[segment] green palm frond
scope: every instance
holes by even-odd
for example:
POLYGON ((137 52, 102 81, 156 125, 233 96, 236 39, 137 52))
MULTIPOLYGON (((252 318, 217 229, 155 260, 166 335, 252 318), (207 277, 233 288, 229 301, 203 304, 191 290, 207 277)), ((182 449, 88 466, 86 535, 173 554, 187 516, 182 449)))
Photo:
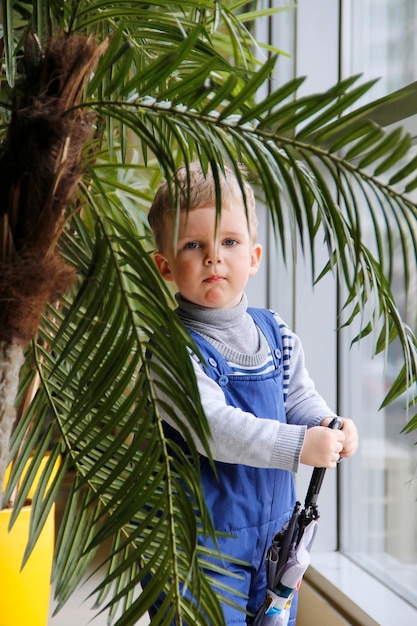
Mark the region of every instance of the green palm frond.
MULTIPOLYGON (((263 119, 250 118, 248 113, 242 118, 238 115, 242 101, 249 101, 252 94, 252 85, 250 81, 243 89, 234 108, 233 86, 225 84, 221 90, 223 102, 229 100, 227 116, 210 109, 203 102, 204 116, 192 108, 146 97, 124 105, 121 101, 107 105, 90 103, 103 116, 112 117, 135 133, 143 146, 157 154, 161 163, 173 163, 169 151, 174 141, 185 163, 199 155, 207 162, 216 163, 223 158, 232 163, 237 171, 241 161, 249 165, 263 190, 275 224, 280 226, 285 220, 283 213, 293 212, 301 239, 305 245, 305 223, 322 225, 320 233, 327 243, 330 261, 329 268, 336 265, 351 295, 359 286, 358 273, 367 271, 366 248, 362 241, 362 225, 365 209, 374 224, 377 246, 377 256, 373 262, 382 265, 390 275, 393 255, 387 255, 377 223, 382 218, 389 224, 395 223, 403 242, 403 264, 406 275, 410 265, 409 245, 416 249, 415 221, 417 213, 415 204, 398 185, 402 182, 406 188, 413 184, 416 176, 410 180, 409 170, 405 167, 402 181, 396 176, 396 187, 378 177, 381 166, 381 154, 401 154, 405 148, 409 149, 410 137, 401 131, 387 134, 380 128, 376 138, 373 125, 366 123, 361 127, 361 138, 358 142, 356 132, 352 132, 351 141, 345 141, 353 155, 352 161, 340 154, 338 143, 336 150, 305 141, 303 129, 297 134, 297 124, 292 128, 286 125, 287 134, 281 135, 278 131, 264 130, 263 119), (330 187, 334 183, 342 202, 336 203, 330 187), (377 158, 372 160, 368 155, 376 150, 377 158), (168 133, 173 139, 169 142, 165 141, 168 133), (290 200, 283 205, 283 196, 290 200)), ((338 131, 334 116, 339 116, 343 110, 340 105, 333 108, 330 118, 326 110, 347 86, 339 85, 325 93, 321 99, 321 108, 326 111, 321 123, 321 130, 324 136, 327 126, 332 126, 332 132, 338 131)), ((286 90, 280 90, 275 100, 270 99, 268 106, 276 108, 281 102, 284 93, 288 95, 289 85, 286 90)), ((315 114, 319 113, 316 98, 304 98, 303 108, 315 99, 315 114)), ((314 241, 310 227, 308 233, 312 257, 314 241)), ((363 94, 363 89, 354 89, 355 100, 363 94)), ((344 106, 350 107, 353 99, 348 96, 344 106)), ((292 87, 295 92, 299 82, 294 81, 292 87)), ((371 281, 371 285, 378 290, 376 281, 371 281)), ((357 302, 362 305, 364 301, 361 297, 357 302)))
MULTIPOLYGON (((64 461, 52 486, 39 485, 34 498, 34 521, 28 550, 36 541, 41 522, 37 515, 45 515, 68 468, 75 470, 75 480, 67 505, 57 547, 55 573, 58 580, 57 592, 64 602, 89 566, 98 546, 110 538, 114 546, 102 595, 103 601, 113 583, 119 591, 109 603, 125 602, 124 619, 145 613, 149 606, 149 594, 142 594, 129 611, 132 590, 148 572, 157 572, 158 589, 164 587, 177 614, 196 611, 188 597, 181 597, 180 585, 185 583, 201 601, 201 610, 221 624, 219 604, 209 585, 190 572, 201 566, 197 550, 197 529, 201 523, 208 533, 213 533, 195 474, 198 458, 192 438, 188 438, 191 459, 178 449, 174 457, 166 442, 156 404, 148 401, 154 381, 151 370, 158 365, 144 360, 151 329, 158 356, 168 366, 163 384, 174 391, 172 401, 176 411, 188 415, 193 428, 209 453, 207 426, 198 399, 193 371, 186 347, 186 336, 175 315, 164 303, 166 299, 148 253, 135 233, 110 222, 98 221, 95 231, 89 232, 77 217, 72 226, 79 235, 69 234, 65 247, 68 261, 76 261, 82 277, 75 299, 63 301, 63 310, 50 309, 30 356, 37 364, 41 385, 30 410, 20 423, 12 444, 12 454, 20 441, 21 431, 29 428, 36 411, 37 425, 26 445, 25 461, 34 449, 33 469, 53 439, 53 428, 47 426, 53 412, 52 423, 59 428, 59 437, 52 456, 62 453, 64 461), (201 590, 195 584, 205 587, 204 597, 200 597, 201 590), (78 527, 73 530, 75 510, 78 527), (132 274, 132 259, 137 272, 132 274), (130 585, 124 583, 127 575, 130 585), (180 388, 177 379, 183 380, 180 388)), ((20 488, 22 498, 31 484, 31 476, 27 475, 20 488)), ((200 616, 198 623, 210 623, 200 616)))

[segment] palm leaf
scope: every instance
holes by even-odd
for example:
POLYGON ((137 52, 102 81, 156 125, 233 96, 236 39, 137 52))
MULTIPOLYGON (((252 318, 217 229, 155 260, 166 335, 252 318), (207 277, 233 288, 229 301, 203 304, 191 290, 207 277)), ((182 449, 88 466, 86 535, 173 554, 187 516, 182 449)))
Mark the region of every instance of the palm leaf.
MULTIPOLYGON (((115 571, 114 560, 110 560, 106 588, 114 580, 119 591, 110 603, 132 601, 130 587, 122 583, 135 563, 148 556, 148 567, 137 572, 133 584, 138 584, 148 570, 158 571, 158 586, 163 583, 179 615, 197 610, 179 591, 186 580, 190 589, 194 585, 188 578, 197 543, 197 528, 199 518, 207 529, 210 525, 194 472, 198 462, 193 440, 187 438, 193 457, 192 462, 180 450, 176 450, 177 461, 171 459, 157 413, 157 406, 149 405, 142 387, 153 386, 152 365, 143 361, 151 327, 159 357, 169 364, 168 371, 173 386, 179 374, 183 382, 182 389, 176 388, 172 400, 177 411, 189 415, 195 430, 208 449, 206 424, 201 409, 192 399, 196 394, 192 368, 184 345, 185 335, 175 315, 163 304, 165 299, 151 261, 132 232, 116 229, 114 224, 102 224, 102 232, 89 237, 80 220, 75 218, 76 231, 83 231, 84 255, 91 253, 90 267, 100 269, 95 273, 88 272, 63 320, 59 311, 49 313, 47 329, 39 334, 44 345, 42 361, 37 360, 42 382, 33 406, 39 410, 42 401, 53 410, 61 431, 64 459, 77 470, 75 486, 69 498, 57 550, 55 573, 59 580, 57 591, 64 601, 89 565, 99 544, 112 537, 123 550, 124 556, 115 571), (71 534, 67 525, 72 526, 74 505, 78 511, 80 530, 71 534), (131 260, 134 255, 140 274, 133 275, 125 259, 131 260), (67 339, 81 324, 82 333, 75 342, 67 339), (91 297, 98 290, 107 296, 101 299, 91 297), (172 582, 172 561, 178 570, 172 582), (104 264, 101 254, 105 254, 109 262, 104 264), (141 450, 146 441, 146 457, 141 450), (110 316, 105 312, 107 307, 111 308, 110 316), (157 337, 162 333, 164 341, 157 337)), ((219 606, 213 592, 200 600, 208 615, 215 609, 219 617, 219 606)), ((143 614, 149 607, 144 594, 131 611, 126 608, 124 619, 139 610, 143 614)), ((34 518, 45 513, 45 505, 40 496, 33 501, 34 518)), ((40 433, 35 433, 25 447, 39 450, 40 433)), ((43 494, 46 485, 39 485, 38 492, 43 494)), ((196 588, 195 597, 201 592, 196 588)))

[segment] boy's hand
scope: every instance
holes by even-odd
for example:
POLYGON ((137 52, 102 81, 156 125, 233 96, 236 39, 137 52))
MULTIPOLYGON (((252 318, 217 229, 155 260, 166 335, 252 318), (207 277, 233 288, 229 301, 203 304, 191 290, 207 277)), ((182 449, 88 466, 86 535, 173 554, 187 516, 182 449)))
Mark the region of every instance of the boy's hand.
MULTIPOLYGON (((341 431, 344 433, 345 437, 342 450, 340 454, 341 458, 347 458, 352 456, 356 451, 358 447, 358 432, 355 423, 351 419, 347 418, 341 418, 342 424, 341 431)), ((321 426, 328 426, 332 418, 326 418, 321 422, 321 426)))
POLYGON ((340 458, 345 442, 346 437, 343 430, 331 429, 321 425, 307 429, 300 457, 301 463, 317 467, 329 468, 330 469, 335 468, 340 458))

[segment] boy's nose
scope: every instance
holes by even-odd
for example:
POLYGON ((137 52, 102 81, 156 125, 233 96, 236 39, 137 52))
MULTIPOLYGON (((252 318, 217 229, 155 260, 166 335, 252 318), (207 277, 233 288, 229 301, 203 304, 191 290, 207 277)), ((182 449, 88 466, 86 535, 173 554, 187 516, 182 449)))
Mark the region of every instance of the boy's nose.
POLYGON ((213 254, 207 254, 205 259, 205 263, 208 265, 212 265, 212 264, 216 265, 222 262, 222 260, 220 256, 220 254, 214 252, 213 254))
POLYGON ((220 250, 219 246, 213 246, 209 251, 208 249, 205 259, 205 263, 208 265, 217 264, 222 262, 221 257, 220 250))
POLYGON ((220 258, 216 258, 217 255, 207 255, 206 260, 205 258, 205 263, 208 265, 216 264, 221 263, 221 259, 220 258))

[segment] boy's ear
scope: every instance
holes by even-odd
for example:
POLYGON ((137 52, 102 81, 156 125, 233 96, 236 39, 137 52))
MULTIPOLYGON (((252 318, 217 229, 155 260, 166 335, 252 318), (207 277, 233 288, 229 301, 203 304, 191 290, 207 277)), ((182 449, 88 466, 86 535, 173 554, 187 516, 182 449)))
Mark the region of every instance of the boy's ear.
POLYGON ((257 243, 253 246, 251 253, 250 269, 249 274, 251 276, 252 276, 256 274, 259 268, 261 262, 263 249, 262 248, 261 244, 257 243))
POLYGON ((160 252, 155 252, 153 257, 156 265, 160 274, 164 280, 168 281, 172 281, 173 279, 170 267, 168 261, 164 255, 160 252))

